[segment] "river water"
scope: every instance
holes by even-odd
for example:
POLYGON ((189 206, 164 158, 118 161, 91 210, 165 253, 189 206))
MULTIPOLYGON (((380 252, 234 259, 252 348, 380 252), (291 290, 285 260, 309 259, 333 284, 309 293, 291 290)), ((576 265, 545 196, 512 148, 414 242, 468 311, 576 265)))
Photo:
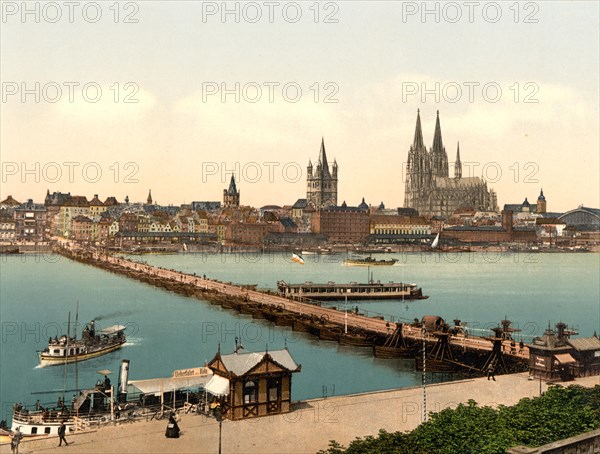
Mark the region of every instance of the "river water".
MULTIPOLYGON (((100 377, 96 371, 108 368, 115 383, 121 358, 131 359, 130 379, 138 379, 172 375, 173 370, 203 365, 213 357, 220 345, 222 353, 230 353, 238 336, 247 352, 287 347, 303 371, 293 376, 293 400, 419 385, 421 379, 410 361, 374 359, 369 350, 327 342, 197 300, 172 293, 114 274, 52 255, 0 256, 0 309, 1 331, 0 356, 0 399, 3 419, 9 418, 13 402, 56 402, 57 394, 30 394, 75 387, 75 365, 39 368, 37 351, 44 348, 49 337, 65 333, 68 311, 74 322, 76 302, 79 302, 79 330, 94 317, 102 328, 118 323, 127 325, 128 343, 119 351, 77 364, 78 387, 92 387, 100 377)), ((522 331, 515 337, 528 341, 532 336, 541 335, 548 324, 564 321, 586 337, 600 331, 600 255, 583 253, 565 254, 464 253, 458 254, 414 253, 410 254, 388 254, 374 257, 400 259, 393 267, 371 267, 374 280, 417 283, 429 299, 404 303, 396 301, 348 302, 348 308, 358 306, 370 315, 383 314, 387 319, 410 320, 427 315, 440 315, 449 323, 459 317, 473 334, 484 334, 506 316, 522 331)), ((257 284, 259 288, 275 288, 280 278, 289 282, 366 282, 369 276, 367 268, 342 266, 344 255, 305 256, 305 265, 293 264, 288 254, 191 254, 130 256, 130 258, 154 265, 241 284, 257 284)), ((344 302, 328 303, 343 309, 344 302)))

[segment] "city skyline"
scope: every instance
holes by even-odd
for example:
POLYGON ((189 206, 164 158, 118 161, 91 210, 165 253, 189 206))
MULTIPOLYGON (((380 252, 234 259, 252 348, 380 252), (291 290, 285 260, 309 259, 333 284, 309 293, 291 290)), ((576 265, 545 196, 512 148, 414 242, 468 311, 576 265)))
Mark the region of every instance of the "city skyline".
POLYGON ((151 187, 158 203, 178 205, 196 200, 219 200, 233 170, 242 193, 242 205, 292 204, 305 194, 306 164, 316 156, 323 136, 330 159, 339 162, 338 202, 380 204, 399 208, 404 202, 404 170, 413 136, 416 111, 421 110, 425 146, 432 146, 436 111, 440 111, 445 144, 452 165, 457 143, 468 160, 462 173, 488 171, 488 186, 498 193, 498 206, 535 197, 543 186, 552 211, 566 211, 580 205, 600 207, 598 93, 597 74, 587 66, 598 61, 598 4, 582 1, 575 8, 564 3, 537 2, 537 11, 520 9, 520 16, 504 4, 501 19, 495 22, 478 11, 469 22, 466 9, 459 23, 451 23, 450 12, 442 8, 438 17, 409 14, 402 5, 384 4, 373 10, 358 2, 341 2, 329 12, 323 5, 316 23, 307 5, 298 23, 276 15, 272 22, 250 23, 242 11, 239 22, 203 11, 200 3, 139 3, 134 23, 124 23, 125 10, 115 24, 107 7, 101 21, 93 24, 79 17, 50 24, 42 10, 40 23, 5 13, 2 26, 3 82, 0 146, 2 165, 1 197, 11 195, 19 200, 44 196, 47 189, 75 194, 103 194, 143 201, 151 187), (102 95, 97 103, 88 100, 100 86, 102 95), (303 91, 299 100, 292 103, 296 86, 303 91), (69 102, 69 84, 73 84, 73 102, 69 102), (82 86, 92 86, 84 100, 82 86), (252 51, 243 50, 246 42, 252 43, 252 51), (155 36, 167 37, 157 44, 155 36))

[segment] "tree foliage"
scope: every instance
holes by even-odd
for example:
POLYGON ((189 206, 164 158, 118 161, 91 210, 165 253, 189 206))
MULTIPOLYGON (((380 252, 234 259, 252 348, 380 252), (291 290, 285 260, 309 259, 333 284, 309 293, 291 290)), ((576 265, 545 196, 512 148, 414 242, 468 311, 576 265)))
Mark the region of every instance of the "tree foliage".
POLYGON ((468 454, 499 454, 516 445, 535 447, 600 428, 600 385, 590 389, 575 385, 567 387, 552 385, 542 396, 531 399, 526 397, 514 406, 480 407, 474 400, 469 400, 467 404, 460 404, 454 409, 445 409, 437 413, 431 413, 428 421, 408 433, 380 431, 377 437, 356 438, 347 448, 332 440, 328 448, 318 454, 356 454, 360 453, 405 454, 454 454, 458 452, 468 454))

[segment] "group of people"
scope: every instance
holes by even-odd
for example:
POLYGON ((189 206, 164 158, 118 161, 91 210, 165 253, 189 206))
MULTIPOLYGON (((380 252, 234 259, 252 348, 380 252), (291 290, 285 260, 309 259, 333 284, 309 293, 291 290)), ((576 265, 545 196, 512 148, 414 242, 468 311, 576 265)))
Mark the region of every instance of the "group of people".
MULTIPOLYGON (((21 441, 23 437, 23 434, 20 430, 18 426, 11 435, 11 454, 18 454, 19 450, 19 446, 21 441)), ((65 438, 66 432, 66 427, 65 420, 63 420, 60 425, 58 429, 59 441, 59 447, 62 446, 63 440, 66 446, 70 445, 65 438)))

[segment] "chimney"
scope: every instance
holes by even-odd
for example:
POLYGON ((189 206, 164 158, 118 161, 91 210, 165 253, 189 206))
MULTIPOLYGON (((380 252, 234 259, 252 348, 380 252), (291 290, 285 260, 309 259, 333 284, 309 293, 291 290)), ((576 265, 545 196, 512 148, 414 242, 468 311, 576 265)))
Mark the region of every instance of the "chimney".
POLYGON ((562 341, 565 336, 564 333, 566 326, 566 324, 562 322, 560 322, 556 324, 558 341, 559 340, 562 341))
POLYGON ((118 398, 118 402, 122 403, 126 402, 127 398, 128 379, 129 367, 130 361, 126 359, 123 359, 121 365, 119 377, 118 398))

